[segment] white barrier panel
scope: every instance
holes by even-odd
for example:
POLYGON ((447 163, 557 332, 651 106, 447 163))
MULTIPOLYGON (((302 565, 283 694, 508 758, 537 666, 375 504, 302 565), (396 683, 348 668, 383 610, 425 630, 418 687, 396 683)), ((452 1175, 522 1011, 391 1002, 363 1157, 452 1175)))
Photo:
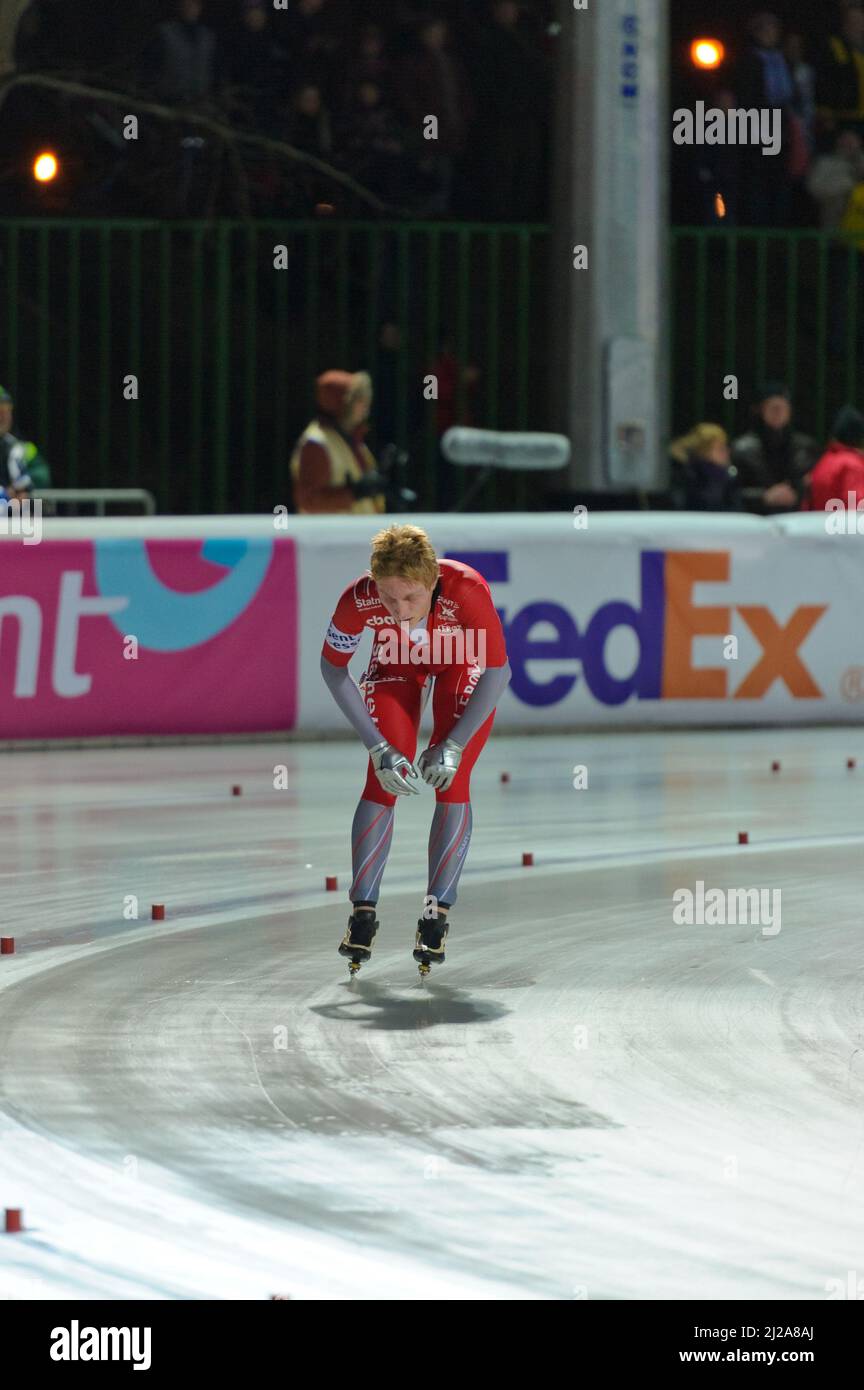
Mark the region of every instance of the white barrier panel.
MULTIPOLYGON (((668 513, 588 515, 586 529, 577 529, 570 515, 426 516, 411 518, 427 530, 439 554, 465 560, 486 575, 504 625, 513 680, 500 705, 496 728, 650 724, 663 725, 858 721, 864 718, 864 628, 858 616, 864 604, 864 536, 826 536, 824 516, 795 516, 786 524, 749 516, 731 517, 668 513)), ((338 728, 339 712, 322 709, 314 639, 323 634, 340 587, 366 568, 366 544, 381 523, 352 518, 348 523, 315 522, 318 533, 301 540, 301 631, 315 634, 301 686, 301 722, 306 726, 338 728)), ((351 670, 364 669, 359 655, 351 670)))
MULTIPOLYGON (((504 626, 514 679, 500 704, 496 728, 861 721, 864 713, 864 536, 828 534, 822 514, 773 520, 671 513, 602 514, 574 517, 556 514, 318 518, 290 518, 279 528, 271 517, 46 520, 36 546, 0 534, 0 688, 8 737, 297 730, 324 733, 348 728, 320 681, 319 660, 323 637, 341 590, 368 567, 370 539, 381 526, 404 520, 424 526, 439 554, 464 560, 486 575, 504 626), (119 646, 140 628, 137 664, 123 666, 119 646)), ((359 677, 371 643, 371 630, 350 667, 359 677)))

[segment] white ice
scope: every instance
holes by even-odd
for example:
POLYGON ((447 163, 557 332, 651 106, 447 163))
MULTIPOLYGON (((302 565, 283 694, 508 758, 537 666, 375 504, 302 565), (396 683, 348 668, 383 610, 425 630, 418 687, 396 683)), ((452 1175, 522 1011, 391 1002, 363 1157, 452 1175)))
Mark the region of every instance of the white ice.
POLYGON ((399 803, 373 959, 352 985, 336 948, 348 917, 349 825, 364 773, 362 749, 345 741, 0 754, 0 934, 16 937, 16 954, 0 956, 0 1207, 22 1207, 26 1232, 0 1236, 0 1297, 270 1298, 822 1299, 864 1273, 864 1046, 862 884, 864 749, 855 729, 493 737, 474 775, 474 839, 452 920, 447 962, 422 984, 410 953, 423 893, 432 792, 399 803), (672 894, 701 880, 709 887, 781 889, 783 927, 675 925, 672 894), (289 790, 274 790, 273 766, 286 764, 289 790), (574 765, 587 766, 588 789, 573 789, 574 765), (166 922, 148 921, 152 902, 166 904, 166 922), (123 916, 130 894, 139 898, 138 921, 123 916), (336 873, 339 893, 324 892, 325 875, 336 873))

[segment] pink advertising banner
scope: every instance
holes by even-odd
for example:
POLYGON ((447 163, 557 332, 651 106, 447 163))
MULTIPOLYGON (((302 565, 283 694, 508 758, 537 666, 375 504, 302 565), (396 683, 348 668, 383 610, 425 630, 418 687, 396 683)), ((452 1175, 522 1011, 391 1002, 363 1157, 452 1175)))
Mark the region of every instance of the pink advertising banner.
POLYGON ((0 707, 3 711, 2 737, 15 739, 164 734, 219 734, 289 730, 297 721, 299 642, 297 555, 293 537, 246 539, 225 537, 202 540, 145 539, 47 540, 30 546, 18 540, 0 543, 0 707))

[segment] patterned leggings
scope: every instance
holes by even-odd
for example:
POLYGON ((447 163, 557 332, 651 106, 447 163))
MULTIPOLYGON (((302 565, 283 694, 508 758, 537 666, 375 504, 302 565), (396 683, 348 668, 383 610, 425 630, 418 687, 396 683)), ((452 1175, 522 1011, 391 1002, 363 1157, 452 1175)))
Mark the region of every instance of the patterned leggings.
MULTIPOLYGON (((470 843, 472 824, 470 797, 470 774, 487 740, 494 721, 494 710, 466 745, 456 776, 447 791, 435 791, 436 804, 429 836, 429 862, 427 895, 447 907, 455 901, 460 877, 470 843)), ((425 673, 392 666, 383 667, 373 659, 359 684, 368 710, 381 732, 381 736, 412 761, 416 756, 420 718, 429 690, 425 673)), ((363 794, 356 810, 352 830, 353 881, 348 894, 352 902, 376 902, 392 838, 395 796, 381 789, 370 759, 363 794)), ((429 745, 445 740, 470 697, 479 675, 477 667, 448 666, 434 676, 433 701, 434 728, 429 745)))

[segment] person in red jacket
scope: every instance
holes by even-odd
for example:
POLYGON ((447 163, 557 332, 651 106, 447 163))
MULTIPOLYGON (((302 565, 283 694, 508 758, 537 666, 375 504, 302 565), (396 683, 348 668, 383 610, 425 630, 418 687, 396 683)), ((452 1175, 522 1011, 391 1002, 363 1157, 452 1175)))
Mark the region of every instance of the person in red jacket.
POLYGON ((353 876, 349 896, 353 909, 339 952, 351 961, 352 974, 369 956, 378 924, 374 911, 392 837, 396 796, 418 793, 420 777, 435 789, 436 804, 429 836, 427 896, 416 935, 414 955, 425 975, 431 961, 443 962, 448 909, 453 905, 471 837, 470 775, 491 731, 497 703, 510 678, 503 628, 486 579, 471 566, 451 559, 439 560, 425 531, 412 524, 394 524, 373 537, 370 570, 343 590, 328 628, 321 656, 321 673, 336 702, 369 752, 365 786, 354 816, 352 831, 353 876), (368 628, 373 634, 372 654, 358 687, 346 668, 368 628), (413 763, 421 714, 433 685, 434 726, 430 744, 413 763))
POLYGON ((854 407, 844 405, 835 420, 830 443, 810 474, 809 489, 801 510, 826 511, 833 502, 832 510, 856 510, 860 502, 864 510, 864 416, 854 407))

